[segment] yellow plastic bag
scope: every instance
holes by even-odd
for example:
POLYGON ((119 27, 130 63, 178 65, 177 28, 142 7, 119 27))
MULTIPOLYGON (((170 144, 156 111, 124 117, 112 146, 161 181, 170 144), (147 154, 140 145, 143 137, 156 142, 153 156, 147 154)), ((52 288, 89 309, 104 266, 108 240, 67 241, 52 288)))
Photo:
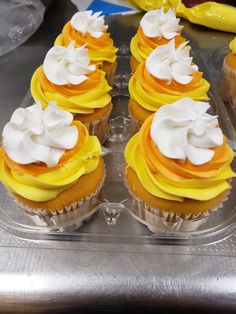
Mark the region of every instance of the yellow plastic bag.
POLYGON ((203 25, 214 29, 221 30, 229 32, 236 33, 236 8, 231 6, 214 2, 206 2, 195 6, 191 8, 187 8, 180 0, 132 0, 135 4, 141 8, 146 11, 158 8, 164 6, 165 10, 172 8, 174 9, 177 16, 184 18, 188 20, 193 23, 203 25))
POLYGON ((168 0, 131 0, 131 2, 133 2, 140 8, 145 11, 154 10, 152 9, 162 8, 160 7, 164 6, 166 11, 167 10, 171 7, 170 1, 168 0))

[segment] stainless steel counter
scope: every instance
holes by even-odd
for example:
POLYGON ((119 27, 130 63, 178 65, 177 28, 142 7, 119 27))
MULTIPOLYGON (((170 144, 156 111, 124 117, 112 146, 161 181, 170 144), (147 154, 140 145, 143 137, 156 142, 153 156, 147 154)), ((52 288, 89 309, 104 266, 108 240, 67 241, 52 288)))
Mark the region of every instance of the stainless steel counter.
MULTIPOLYGON (((76 313, 91 313, 110 312, 118 313, 125 311, 141 313, 168 313, 177 311, 199 313, 201 309, 208 313, 236 313, 236 243, 235 239, 236 235, 208 247, 202 246, 194 246, 135 244, 119 244, 91 242, 55 241, 31 241, 18 238, 8 233, 4 230, 0 230, 0 313, 76 313)), ((31 76, 34 70, 42 61, 44 56, 65 23, 77 9, 68 1, 59 0, 52 3, 45 16, 45 20, 42 26, 27 42, 10 53, 0 58, 0 103, 1 107, 0 128, 8 121, 14 109, 18 107, 28 90, 31 76)), ((210 30, 184 22, 186 36, 191 40, 191 44, 194 48, 203 49, 227 44, 233 36, 229 34, 210 30)), ((128 42, 136 30, 141 14, 132 16, 115 16, 107 18, 112 36, 116 42, 128 42)))

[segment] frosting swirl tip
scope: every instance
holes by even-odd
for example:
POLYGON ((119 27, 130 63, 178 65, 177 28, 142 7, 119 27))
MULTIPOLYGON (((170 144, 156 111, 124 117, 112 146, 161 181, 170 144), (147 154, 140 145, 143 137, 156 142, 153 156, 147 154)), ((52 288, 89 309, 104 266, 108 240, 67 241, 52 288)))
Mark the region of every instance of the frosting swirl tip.
POLYGON ((206 163, 212 159, 215 152, 211 148, 223 145, 224 139, 222 131, 218 126, 217 116, 212 116, 206 112, 209 108, 209 104, 204 102, 194 101, 190 98, 184 98, 174 103, 165 105, 156 112, 153 119, 150 133, 152 139, 163 155, 169 158, 178 159, 183 161, 188 160, 194 165, 200 165, 206 163))
POLYGON ((169 9, 165 14, 164 9, 163 7, 160 9, 152 10, 147 12, 143 17, 141 20, 140 25, 143 31, 146 36, 152 38, 159 37, 163 37, 169 40, 175 37, 182 30, 183 26, 180 26, 179 23, 180 19, 176 17, 175 13, 173 9, 169 9))
POLYGON ((101 12, 97 12, 93 13, 92 9, 87 11, 79 12, 75 13, 70 22, 73 28, 80 32, 84 35, 88 33, 89 34, 93 37, 96 38, 100 38, 106 31, 108 27, 109 26, 105 25, 104 15, 100 15, 103 13, 101 12))
POLYGON ((190 47, 186 46, 189 42, 187 41, 181 44, 175 49, 175 41, 173 38, 168 44, 162 45, 153 50, 149 56, 146 61, 146 67, 147 71, 155 77, 159 79, 167 81, 168 84, 171 84, 172 80, 174 80, 183 85, 185 85, 191 82, 193 78, 191 74, 198 71, 198 66, 192 63, 192 58, 189 54, 190 50, 190 47))
POLYGON ((53 83, 57 85, 61 85, 72 84, 77 85, 82 83, 88 79, 87 74, 88 74, 96 70, 96 66, 89 63, 91 62, 86 45, 84 45, 78 48, 75 47, 75 41, 71 41, 67 47, 63 46, 53 46, 47 53, 43 63, 43 70, 48 80, 53 83))
POLYGON ((4 148, 9 157, 14 161, 20 164, 27 164, 37 162, 44 162, 49 167, 55 166, 59 161, 60 157, 64 154, 65 150, 73 148, 76 145, 79 134, 76 126, 72 126, 73 116, 71 113, 57 109, 55 102, 51 102, 44 111, 40 103, 36 102, 35 104, 27 108, 19 108, 15 110, 10 120, 5 126, 2 133, 4 148))

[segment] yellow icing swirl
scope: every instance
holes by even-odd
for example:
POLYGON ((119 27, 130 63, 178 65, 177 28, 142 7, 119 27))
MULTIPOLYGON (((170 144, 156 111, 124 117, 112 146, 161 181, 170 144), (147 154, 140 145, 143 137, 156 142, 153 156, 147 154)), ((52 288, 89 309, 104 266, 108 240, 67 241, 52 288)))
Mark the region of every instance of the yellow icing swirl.
POLYGON ((229 46, 233 54, 236 54, 236 37, 234 37, 234 39, 230 42, 229 46))
POLYGON ((207 100, 208 98, 207 93, 209 89, 210 85, 206 80, 202 78, 202 72, 197 72, 193 73, 193 79, 189 84, 185 85, 180 84, 175 81, 169 84, 154 77, 148 73, 145 66, 145 62, 144 62, 138 66, 137 69, 131 78, 129 82, 129 90, 131 98, 136 101, 139 105, 148 110, 153 112, 157 111, 158 108, 163 105, 172 103, 184 97, 188 97, 198 101, 207 100))
POLYGON ((47 104, 52 101, 56 101, 58 109, 66 110, 74 114, 78 113, 85 114, 93 113, 95 109, 99 108, 103 108, 110 103, 111 99, 109 92, 111 88, 108 84, 105 78, 105 73, 102 71, 97 69, 96 71, 88 75, 88 80, 80 84, 76 85, 72 85, 72 84, 60 86, 52 83, 47 79, 43 71, 42 66, 40 66, 34 73, 31 82, 31 91, 32 95, 35 100, 39 100, 44 108, 46 108, 47 104))
POLYGON ((222 146, 214 148, 215 152, 213 159, 204 165, 196 166, 192 165, 189 161, 183 162, 165 157, 160 152, 153 142, 150 136, 150 129, 153 117, 153 114, 145 121, 140 130, 140 132, 133 136, 126 146, 125 153, 125 159, 128 166, 134 170, 143 186, 148 192, 157 197, 168 200, 183 202, 185 197, 186 198, 202 201, 210 200, 229 188, 228 180, 236 175, 230 168, 230 164, 234 158, 234 154, 230 147, 226 144, 226 139, 222 146))
MULTIPOLYGON (((139 27, 137 32, 134 37, 132 37, 130 45, 130 49, 132 54, 138 62, 139 63, 141 63, 146 60, 149 55, 153 50, 154 49, 161 45, 166 45, 169 41, 169 40, 163 37, 150 38, 144 35, 143 31, 141 27, 139 27)), ((176 47, 177 47, 186 40, 178 34, 176 37, 175 35, 175 43, 176 47)))
POLYGON ((64 156, 56 167, 49 168, 44 164, 36 164, 20 165, 9 159, 5 152, 3 146, 0 150, 0 180, 7 189, 29 200, 40 202, 54 199, 63 191, 78 181, 81 176, 85 174, 89 174, 97 168, 101 155, 101 146, 96 136, 89 136, 87 129, 84 125, 79 122, 75 122, 79 131, 79 137, 76 147, 66 152, 64 156))

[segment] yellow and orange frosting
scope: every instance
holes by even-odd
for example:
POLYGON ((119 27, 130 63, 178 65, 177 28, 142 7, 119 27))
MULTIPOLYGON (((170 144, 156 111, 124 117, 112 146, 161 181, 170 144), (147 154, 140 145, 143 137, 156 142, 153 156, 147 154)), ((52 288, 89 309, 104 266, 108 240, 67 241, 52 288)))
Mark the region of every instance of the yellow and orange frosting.
POLYGON ((179 20, 172 9, 165 13, 163 8, 159 9, 153 10, 146 13, 141 20, 136 34, 131 40, 130 48, 131 52, 137 63, 141 63, 146 60, 150 53, 156 48, 161 45, 167 44, 171 39, 175 38, 175 43, 176 47, 177 47, 186 40, 181 36, 181 31, 183 27, 179 25, 179 20))
POLYGON ((230 50, 228 54, 226 56, 224 62, 231 68, 229 69, 236 70, 236 37, 230 42, 229 46, 230 50))
POLYGON ((116 53, 118 49, 114 45, 113 41, 110 36, 110 35, 107 31, 107 27, 104 23, 104 16, 100 16, 101 12, 97 12, 93 14, 92 11, 85 11, 83 12, 78 12, 74 15, 70 21, 66 23, 63 29, 61 34, 57 37, 55 41, 55 45, 67 46, 71 41, 75 41, 75 46, 78 47, 85 45, 88 49, 92 64, 101 65, 105 62, 112 63, 116 63, 116 53))
POLYGON ((39 202, 43 202, 55 199, 60 193, 72 186, 84 175, 93 172, 98 166, 101 159, 101 147, 97 137, 89 135, 85 126, 78 121, 73 121, 73 116, 68 112, 57 109, 54 103, 49 104, 46 110, 43 111, 40 104, 36 103, 35 105, 24 109, 20 108, 15 111, 10 121, 5 127, 3 131, 3 145, 0 150, 0 179, 4 186, 11 192, 21 196, 28 200, 39 202))
POLYGON ((75 42, 71 42, 68 47, 54 46, 48 52, 42 65, 34 72, 31 82, 31 92, 34 99, 39 100, 44 109, 50 101, 56 101, 58 108, 69 111, 74 114, 88 114, 93 113, 97 109, 103 108, 109 104, 111 100, 109 93, 111 89, 105 78, 105 73, 94 66, 90 64, 90 59, 88 55, 88 51, 85 47, 75 48, 74 46, 75 42))
POLYGON ((142 107, 150 112, 154 112, 163 105, 172 103, 184 97, 189 97, 195 100, 200 101, 208 99, 207 93, 209 89, 210 85, 202 76, 202 72, 199 72, 197 66, 192 63, 192 59, 189 55, 189 48, 186 41, 177 48, 175 48, 174 39, 167 44, 156 48, 149 56, 146 61, 140 64, 135 72, 132 76, 129 82, 129 86, 130 98, 138 103, 142 107))
POLYGON ((201 201, 207 201, 212 199, 230 188, 229 180, 236 175, 230 168, 230 164, 234 157, 234 153, 228 145, 226 139, 223 135, 216 118, 206 113, 209 105, 203 102, 195 102, 189 98, 185 98, 171 105, 165 105, 157 112, 151 116, 145 121, 140 130, 128 143, 125 150, 125 158, 127 165, 127 169, 131 168, 136 174, 144 189, 152 195, 165 200, 183 203, 187 199, 191 199, 201 201))

